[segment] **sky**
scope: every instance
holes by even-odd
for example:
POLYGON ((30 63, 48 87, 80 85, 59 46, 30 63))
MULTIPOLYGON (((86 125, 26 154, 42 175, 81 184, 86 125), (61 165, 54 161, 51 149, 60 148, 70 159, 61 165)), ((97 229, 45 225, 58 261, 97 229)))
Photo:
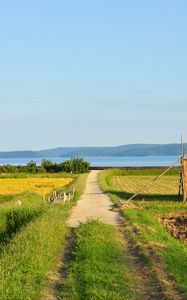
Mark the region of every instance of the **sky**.
POLYGON ((140 0, 52 0, 34 0, 30 1, 20 0, 0 1, 0 151, 29 149, 34 150, 65 146, 110 146, 134 143, 171 143, 180 141, 180 133, 183 132, 185 141, 187 140, 187 0, 181 0, 140 0))

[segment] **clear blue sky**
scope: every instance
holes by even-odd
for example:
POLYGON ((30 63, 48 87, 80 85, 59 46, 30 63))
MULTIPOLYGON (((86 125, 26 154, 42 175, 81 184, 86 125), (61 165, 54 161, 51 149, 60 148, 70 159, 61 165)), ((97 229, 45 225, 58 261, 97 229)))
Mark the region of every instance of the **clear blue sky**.
POLYGON ((20 0, 1 1, 0 10, 0 144, 0 150, 31 149, 40 149, 61 146, 104 146, 132 143, 161 143, 178 142, 181 130, 187 140, 187 0, 181 0, 140 0, 96 0, 92 1, 84 0, 34 0, 30 1, 20 0))

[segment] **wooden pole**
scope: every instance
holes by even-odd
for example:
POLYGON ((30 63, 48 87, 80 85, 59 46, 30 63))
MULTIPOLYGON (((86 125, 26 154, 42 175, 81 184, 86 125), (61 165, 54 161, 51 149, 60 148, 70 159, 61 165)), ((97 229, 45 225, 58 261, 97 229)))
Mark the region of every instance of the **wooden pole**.
POLYGON ((184 198, 184 189, 183 174, 183 163, 184 153, 183 138, 183 134, 181 134, 181 146, 180 153, 181 157, 180 164, 181 164, 180 175, 179 190, 178 195, 178 201, 180 201, 180 195, 182 194, 184 198))
POLYGON ((183 158, 182 163, 182 176, 183 192, 183 201, 186 202, 187 198, 187 193, 186 195, 187 191, 187 159, 183 158))
POLYGON ((181 157, 184 158, 184 149, 183 138, 183 134, 181 134, 181 157))
POLYGON ((180 178, 179 186, 178 195, 178 201, 180 201, 181 192, 183 195, 183 184, 182 180, 183 182, 182 173, 182 160, 181 158, 181 163, 180 178))
POLYGON ((185 181, 185 176, 186 168, 184 168, 184 158, 186 153, 184 151, 183 135, 183 134, 181 134, 181 178, 180 183, 182 191, 183 196, 183 200, 185 203, 187 195, 186 194, 186 185, 187 183, 185 181))

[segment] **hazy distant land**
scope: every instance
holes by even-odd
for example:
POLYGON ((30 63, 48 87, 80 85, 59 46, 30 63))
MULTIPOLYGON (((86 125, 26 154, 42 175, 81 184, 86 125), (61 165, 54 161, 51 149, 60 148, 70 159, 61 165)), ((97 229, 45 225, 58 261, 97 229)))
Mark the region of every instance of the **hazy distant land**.
MULTIPOLYGON (((62 147, 37 151, 14 151, 0 152, 0 158, 37 158, 58 157, 90 157, 109 156, 114 157, 137 156, 170 156, 179 155, 181 146, 180 144, 130 144, 126 145, 111 147, 62 147)), ((183 146, 187 149, 187 143, 183 146)))

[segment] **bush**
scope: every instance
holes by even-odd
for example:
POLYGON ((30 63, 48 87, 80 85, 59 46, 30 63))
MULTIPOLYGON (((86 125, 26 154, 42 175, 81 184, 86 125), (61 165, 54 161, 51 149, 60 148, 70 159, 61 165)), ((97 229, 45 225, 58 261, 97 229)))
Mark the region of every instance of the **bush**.
POLYGON ((16 173, 18 171, 16 166, 14 166, 7 164, 8 165, 4 165, 0 166, 0 173, 16 173))
POLYGON ((47 172, 54 173, 58 172, 77 173, 84 173, 88 172, 90 167, 90 163, 86 162, 84 159, 80 158, 75 158, 73 159, 67 160, 62 163, 53 163, 52 161, 43 159, 41 165, 43 169, 47 172))
POLYGON ((63 169, 65 172, 80 173, 84 173, 88 172, 90 167, 90 163, 86 162, 84 159, 80 158, 73 158, 75 159, 68 160, 62 163, 63 169))
POLYGON ((36 163, 36 161, 35 163, 32 159, 27 165, 27 171, 30 173, 37 173, 39 171, 37 166, 36 163))
POLYGON ((36 162, 32 161, 32 160, 25 166, 20 166, 22 165, 16 166, 6 165, 0 166, 0 173, 34 173, 32 174, 44 172, 53 173, 65 172, 68 173, 84 173, 88 172, 90 167, 90 163, 86 162, 84 159, 80 158, 75 158, 73 159, 67 160, 61 163, 53 163, 51 160, 43 159, 41 163, 41 166, 37 166, 36 162))
POLYGON ((41 168, 43 168, 46 172, 53 173, 63 172, 62 165, 62 163, 53 163, 51 160, 43 159, 41 163, 41 168))

